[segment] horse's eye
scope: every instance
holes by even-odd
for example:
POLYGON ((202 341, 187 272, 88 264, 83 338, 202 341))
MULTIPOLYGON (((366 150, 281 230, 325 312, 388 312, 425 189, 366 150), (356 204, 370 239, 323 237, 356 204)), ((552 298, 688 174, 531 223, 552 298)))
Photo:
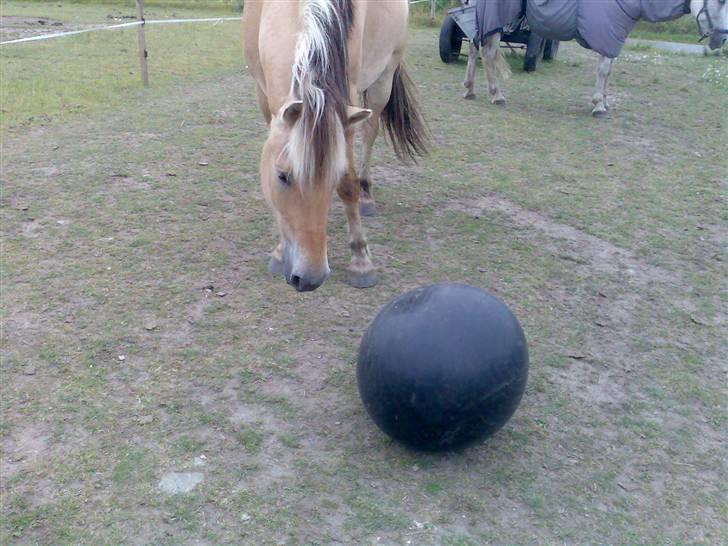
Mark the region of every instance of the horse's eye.
POLYGON ((286 185, 286 186, 290 185, 290 179, 288 173, 280 172, 278 174, 278 179, 280 183, 286 185))

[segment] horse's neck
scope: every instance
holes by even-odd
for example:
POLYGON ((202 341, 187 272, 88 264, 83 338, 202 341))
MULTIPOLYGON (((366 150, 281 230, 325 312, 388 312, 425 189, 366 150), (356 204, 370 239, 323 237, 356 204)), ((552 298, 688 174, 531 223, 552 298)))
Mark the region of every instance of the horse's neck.
POLYGON ((290 53, 290 59, 285 58, 285 55, 281 54, 278 58, 264 63, 263 70, 265 78, 265 90, 271 112, 277 112, 280 108, 290 97, 291 83, 292 77, 293 55, 290 53))
POLYGON ((259 34, 261 73, 264 80, 263 85, 270 109, 275 113, 290 97, 292 73, 297 36, 299 29, 299 2, 286 2, 274 1, 265 3, 262 10, 259 34))

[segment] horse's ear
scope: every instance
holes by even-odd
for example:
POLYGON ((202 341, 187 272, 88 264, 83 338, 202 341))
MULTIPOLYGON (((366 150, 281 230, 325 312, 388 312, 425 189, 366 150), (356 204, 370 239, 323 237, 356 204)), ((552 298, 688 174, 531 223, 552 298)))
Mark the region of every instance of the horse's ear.
POLYGON ((284 104, 281 108, 281 117, 289 126, 293 126, 302 114, 303 106, 303 102, 299 100, 293 100, 284 104))
POLYGON ((352 126, 362 122, 370 118, 372 114, 372 110, 369 109, 356 107, 349 105, 347 108, 347 126, 352 126))

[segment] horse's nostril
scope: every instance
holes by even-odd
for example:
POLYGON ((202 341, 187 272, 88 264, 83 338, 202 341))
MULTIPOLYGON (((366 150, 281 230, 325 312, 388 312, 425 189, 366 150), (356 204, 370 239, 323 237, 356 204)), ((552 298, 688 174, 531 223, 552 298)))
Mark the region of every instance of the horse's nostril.
POLYGON ((302 277, 298 275, 292 274, 288 283, 293 287, 299 292, 303 292, 315 290, 319 286, 322 284, 326 277, 321 278, 320 280, 314 281, 307 277, 302 277))

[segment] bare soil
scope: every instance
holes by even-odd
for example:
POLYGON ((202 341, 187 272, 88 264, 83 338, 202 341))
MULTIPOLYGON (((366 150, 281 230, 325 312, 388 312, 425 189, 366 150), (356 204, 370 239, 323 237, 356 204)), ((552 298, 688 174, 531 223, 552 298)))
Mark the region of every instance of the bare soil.
POLYGON ((24 38, 59 32, 65 32, 84 29, 99 25, 79 23, 74 23, 46 17, 0 16, 0 41, 7 41, 24 38))

